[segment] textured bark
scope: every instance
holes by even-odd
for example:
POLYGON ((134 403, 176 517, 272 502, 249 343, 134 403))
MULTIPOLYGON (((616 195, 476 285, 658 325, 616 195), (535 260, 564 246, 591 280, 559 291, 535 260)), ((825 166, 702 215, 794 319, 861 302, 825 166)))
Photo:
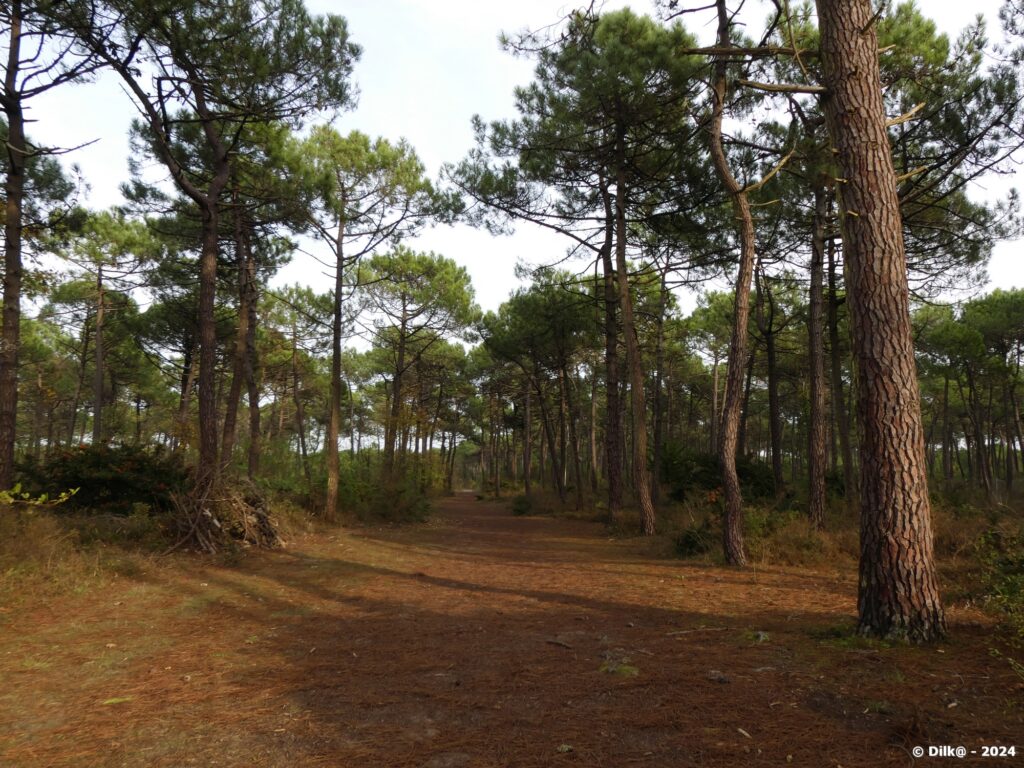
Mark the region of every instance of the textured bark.
POLYGON ((573 399, 573 394, 569 386, 571 382, 567 369, 564 365, 561 372, 561 384, 564 398, 567 402, 567 410, 570 450, 572 456, 575 486, 576 509, 580 510, 583 506, 583 497, 582 466, 577 429, 578 415, 578 397, 573 399))
MULTIPOLYGON (((739 231, 740 255, 735 286, 734 311, 726 378, 726 386, 718 448, 722 472, 725 508, 722 522, 724 555, 729 564, 743 566, 747 563, 742 530, 742 497, 736 466, 740 415, 743 398, 744 368, 747 356, 750 289, 755 259, 753 219, 747 196, 730 171, 722 143, 722 126, 726 93, 726 57, 718 56, 715 61, 712 86, 713 108, 710 128, 710 151, 715 170, 730 196, 739 231)), ((729 18, 724 0, 717 0, 718 44, 729 47, 729 18)))
POLYGON ((261 426, 260 397, 257 376, 258 355, 256 345, 256 335, 258 319, 258 297, 255 264, 255 259, 249 258, 248 265, 247 285, 249 290, 249 298, 247 307, 249 318, 247 325, 246 342, 245 373, 249 414, 249 442, 247 471, 249 479, 254 479, 258 471, 261 448, 261 426))
POLYGON ((929 641, 944 635, 945 627, 933 562, 933 547, 919 395, 911 333, 906 265, 895 176, 886 130, 872 2, 868 0, 817 0, 824 78, 830 94, 824 100, 825 115, 841 178, 843 239, 861 434, 861 550, 858 607, 861 634, 929 641))
POLYGON ((345 221, 339 221, 335 244, 335 280, 333 302, 331 346, 331 370, 329 408, 327 431, 325 442, 325 456, 327 475, 327 483, 324 513, 325 519, 333 521, 337 516, 340 470, 340 463, 338 443, 341 420, 341 388, 342 322, 342 303, 344 287, 344 257, 343 248, 345 228, 345 221))
POLYGON ((221 459, 225 467, 230 465, 237 434, 237 415, 245 377, 248 329, 250 315, 248 306, 249 292, 248 285, 248 261, 251 256, 238 205, 238 197, 236 191, 233 201, 235 208, 232 214, 237 265, 237 278, 239 309, 234 352, 232 362, 232 374, 225 409, 221 449, 221 459))
POLYGON ((304 405, 302 398, 302 385, 298 362, 298 335, 297 326, 293 318, 292 330, 291 370, 292 376, 293 395, 296 411, 295 415, 296 427, 300 450, 300 458, 303 474, 306 481, 307 489, 311 489, 312 485, 311 473, 308 456, 306 436, 306 427, 304 405))
POLYGON ((653 503, 657 504, 660 496, 660 476, 664 437, 664 413, 662 390, 664 359, 664 330, 668 291, 667 287, 668 259, 662 268, 660 277, 658 314, 656 324, 655 375, 653 385, 653 418, 652 422, 653 446, 653 468, 651 482, 651 495, 653 503))
POLYGON ((618 345, 618 294, 615 281, 615 271, 612 259, 614 236, 614 221, 611 198, 606 185, 602 183, 601 191, 605 214, 605 239, 601 249, 604 296, 605 371, 606 397, 604 441, 605 445, 605 471, 608 494, 608 517, 611 522, 622 509, 623 489, 623 458, 624 434, 622 426, 621 397, 618 345))
POLYGON ((651 499, 648 466, 645 388, 640 348, 636 328, 626 260, 626 208, 625 137, 620 134, 617 141, 617 164, 615 206, 616 236, 616 265, 622 323, 629 374, 632 423, 632 471, 634 490, 640 510, 641 529, 644 535, 653 535, 655 531, 655 510, 651 499))
POLYGON ((217 484, 219 478, 217 401, 216 382, 216 330, 215 303, 218 250, 218 204, 214 198, 203 210, 202 226, 203 230, 200 266, 198 327, 200 348, 198 383, 199 429, 199 462, 197 468, 197 493, 201 497, 217 484))
POLYGON ((775 305, 771 290, 759 267, 755 269, 756 293, 756 319, 758 328, 764 340, 767 379, 768 401, 768 413, 772 472, 775 493, 781 495, 784 489, 782 450, 783 430, 779 392, 779 381, 776 337, 779 331, 775 326, 775 305))
POLYGON ((0 330, 0 490, 9 489, 13 484, 17 407, 18 399, 18 363, 20 343, 20 312, 22 269, 22 211, 25 182, 25 165, 27 153, 21 96, 17 87, 17 75, 20 62, 21 27, 21 0, 12 0, 10 11, 11 26, 4 86, 3 105, 8 125, 8 138, 5 150, 7 157, 7 173, 5 181, 4 258, 2 326, 0 330))
POLYGON ((524 394, 524 429, 523 452, 523 467, 524 491, 527 496, 531 496, 532 486, 531 488, 532 474, 531 470, 532 460, 531 456, 533 440, 532 437, 532 421, 531 402, 529 382, 526 382, 524 394))
POLYGON ((97 305, 95 317, 93 402, 93 418, 92 445, 97 446, 103 443, 103 425, 102 421, 104 400, 104 342, 103 337, 105 313, 105 304, 102 266, 98 266, 97 271, 96 285, 97 293, 97 305))
POLYGON ((840 302, 838 295, 835 250, 834 242, 830 239, 827 246, 828 272, 828 294, 827 317, 830 353, 830 384, 832 408, 835 419, 835 428, 838 435, 844 483, 844 495, 848 512, 855 516, 858 506, 858 493, 851 441, 849 417, 843 385, 841 348, 838 321, 838 309, 840 302))
POLYGON ((815 203, 812 230, 812 252, 810 269, 808 343, 810 386, 809 471, 809 502, 808 515, 813 526, 820 530, 824 528, 826 501, 827 418, 824 348, 824 299, 823 295, 825 246, 825 230, 827 211, 826 191, 818 186, 815 190, 815 203))

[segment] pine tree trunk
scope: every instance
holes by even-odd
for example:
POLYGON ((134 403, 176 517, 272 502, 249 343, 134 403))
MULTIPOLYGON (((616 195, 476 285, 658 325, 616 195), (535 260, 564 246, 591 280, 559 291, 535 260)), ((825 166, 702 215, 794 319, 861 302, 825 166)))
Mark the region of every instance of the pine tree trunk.
POLYGON ((531 485, 532 443, 532 423, 531 400, 529 384, 527 380, 524 395, 524 429, 523 452, 523 466, 524 492, 526 496, 530 496, 532 491, 531 485))
POLYGON ((247 286, 249 253, 240 212, 238 206, 237 190, 233 197, 234 210, 232 216, 234 229, 235 253, 237 262, 238 314, 234 353, 232 359, 232 373, 225 410, 221 447, 221 458, 226 469, 230 464, 237 437, 237 416, 245 376, 248 330, 250 315, 248 307, 249 290, 247 286))
POLYGON ((103 337, 105 313, 105 307, 102 266, 98 266, 97 271, 96 285, 97 293, 97 305, 95 319, 94 361, 93 400, 93 420, 92 443, 94 447, 103 444, 103 426, 102 421, 104 397, 104 342, 103 337))
POLYGON ((24 196, 27 149, 24 128, 24 117, 17 80, 20 58, 22 0, 12 0, 10 8, 10 38, 5 76, 3 104, 8 126, 8 135, 5 150, 7 157, 7 172, 5 181, 4 258, 2 325, 0 332, 0 491, 11 488, 14 481, 14 469, 18 391, 18 365, 20 342, 20 311, 22 272, 22 211, 24 196))
MULTIPOLYGON (((731 173, 722 145, 722 126, 726 93, 727 60, 720 56, 715 59, 713 83, 713 109, 710 130, 711 137, 710 146, 712 159, 716 172, 732 199, 734 215, 739 224, 740 256, 735 286, 733 324, 729 352, 725 395, 718 449, 722 473, 725 505, 722 522, 724 555, 728 564, 744 566, 747 562, 742 531, 743 512, 741 491, 736 466, 740 411, 742 407, 744 375, 748 332, 750 289, 755 259, 754 225, 748 197, 731 173)), ((729 18, 724 0, 717 0, 718 28, 718 44, 729 47, 729 18)))
POLYGON ((613 521, 622 508, 623 490, 623 468, 624 436, 622 423, 619 357, 618 352, 618 299, 612 255, 614 239, 614 218, 610 193, 606 184, 601 182, 601 193, 605 216, 605 239, 600 250, 603 270, 606 404, 604 437, 605 449, 605 472, 608 494, 608 521, 613 521))
POLYGON ((342 303, 344 292, 344 257, 343 248, 345 228, 345 222, 339 221, 337 225, 337 233, 335 241, 335 280, 333 300, 331 350, 331 366, 329 408, 327 431, 325 442, 325 459, 327 475, 327 483, 324 516, 329 521, 335 520, 337 515, 340 475, 340 462, 338 442, 341 422, 341 403, 342 303))
POLYGON ((640 510, 641 529, 644 535, 653 535, 655 531, 655 512, 650 493, 650 483, 648 470, 646 408, 643 367, 639 343, 636 328, 626 260, 626 192, 624 136, 620 134, 617 143, 618 152, 615 201, 616 235, 616 265, 622 323, 629 372, 632 425, 632 471, 634 490, 640 510))
POLYGON ((257 378, 257 356, 256 337, 258 318, 258 297, 255 260, 250 256, 248 263, 247 283, 248 295, 247 309, 249 317, 246 327, 246 339, 245 372, 249 417, 249 442, 247 472, 249 479, 254 479, 258 471, 261 452, 261 425, 260 396, 257 378))
POLYGON ((933 546, 918 385, 911 333, 907 276, 898 196, 888 138, 880 78, 874 10, 871 0, 817 0, 824 78, 830 94, 824 100, 825 115, 841 178, 843 237, 861 437, 861 551, 858 605, 861 634, 929 641, 944 635, 945 625, 933 561, 933 546))
POLYGON ((826 192, 822 187, 816 187, 812 231, 812 252, 810 270, 808 342, 810 381, 809 477, 809 518, 813 526, 819 530, 824 528, 826 503, 827 421, 824 349, 824 302, 823 298, 825 235, 827 208, 826 192))
POLYGON ((843 386, 842 363, 838 318, 839 301, 837 283, 837 270, 834 242, 830 239, 827 246, 828 272, 828 294, 827 315, 830 355, 830 385, 832 406, 838 436, 844 482, 844 496, 848 512, 855 516, 858 508, 858 492, 852 450, 849 414, 843 386))

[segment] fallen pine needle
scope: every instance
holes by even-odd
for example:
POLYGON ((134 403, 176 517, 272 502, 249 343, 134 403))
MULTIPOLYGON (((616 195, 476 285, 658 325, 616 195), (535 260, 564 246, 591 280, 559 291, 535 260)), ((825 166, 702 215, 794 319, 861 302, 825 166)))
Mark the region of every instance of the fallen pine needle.
POLYGON ((545 641, 546 643, 554 645, 568 649, 573 649, 573 646, 559 640, 553 639, 546 639, 545 641))
POLYGON ((730 629, 727 627, 709 627, 705 628, 701 628, 686 630, 667 632, 665 636, 678 636, 697 632, 712 631, 724 631, 730 629))

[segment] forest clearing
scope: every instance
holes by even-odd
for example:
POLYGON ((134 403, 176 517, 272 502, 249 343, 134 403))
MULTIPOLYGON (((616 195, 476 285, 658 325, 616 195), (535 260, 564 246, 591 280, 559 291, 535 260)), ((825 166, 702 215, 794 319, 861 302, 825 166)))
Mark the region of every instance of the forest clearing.
POLYGON ((0 764, 15 766, 324 766, 373 765, 416 768, 471 766, 554 766, 911 765, 911 749, 918 744, 1012 744, 1024 727, 1019 676, 990 657, 992 621, 974 608, 950 610, 951 642, 923 651, 903 645, 850 640, 856 579, 852 561, 822 568, 758 567, 742 571, 697 563, 681 564, 645 553, 645 538, 609 539, 599 523, 512 516, 507 505, 460 493, 441 504, 430 526, 309 534, 277 553, 251 555, 230 569, 199 560, 154 565, 95 591, 1 616, 0 764))
POLYGON ((1009 764, 1024 750, 1024 217, 1016 184, 1024 157, 1024 0, 977 0, 978 7, 855 0, 621 0, 552 10, 547 0, 354 3, 341 10, 333 0, 9 0, 0 5, 3 266, 0 305, 0 765, 42 766, 649 766, 1009 764))

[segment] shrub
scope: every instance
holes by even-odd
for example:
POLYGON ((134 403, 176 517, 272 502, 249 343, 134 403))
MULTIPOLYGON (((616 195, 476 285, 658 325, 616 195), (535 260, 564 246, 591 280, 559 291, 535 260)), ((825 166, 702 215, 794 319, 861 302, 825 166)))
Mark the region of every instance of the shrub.
POLYGON ((675 538, 675 549, 678 556, 689 557, 706 553, 710 551, 716 546, 718 537, 716 532, 713 528, 709 519, 705 519, 699 524, 693 524, 683 529, 675 538))
POLYGON ((44 462, 27 464, 19 468, 23 483, 32 493, 58 493, 71 489, 78 489, 61 510, 87 510, 127 516, 144 504, 156 512, 171 508, 173 495, 187 492, 190 483, 188 471, 179 456, 160 449, 127 446, 85 446, 56 453, 44 462))
POLYGON ((1013 635, 1016 642, 1024 642, 1024 535, 1021 531, 1013 532, 992 529, 982 534, 977 543, 978 558, 982 568, 982 582, 990 605, 1002 616, 1007 627, 1013 635))
MULTIPOLYGON (((717 455, 689 450, 679 441, 666 443, 658 472, 660 480, 670 486, 670 498, 681 503, 690 493, 712 491, 722 486, 722 476, 717 455)), ((740 456, 737 460, 737 470, 744 499, 761 499, 773 497, 775 490, 771 469, 766 463, 740 456)))
POLYGON ((518 495, 513 498, 511 507, 513 514, 519 516, 528 515, 531 513, 533 505, 530 497, 525 495, 518 495))

